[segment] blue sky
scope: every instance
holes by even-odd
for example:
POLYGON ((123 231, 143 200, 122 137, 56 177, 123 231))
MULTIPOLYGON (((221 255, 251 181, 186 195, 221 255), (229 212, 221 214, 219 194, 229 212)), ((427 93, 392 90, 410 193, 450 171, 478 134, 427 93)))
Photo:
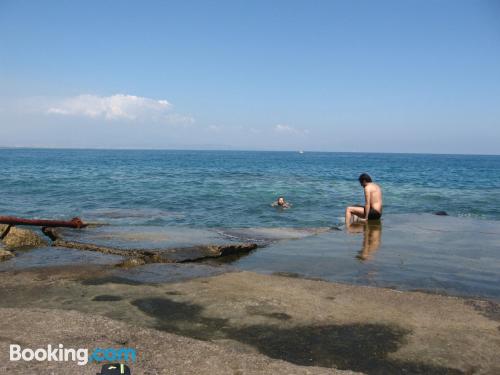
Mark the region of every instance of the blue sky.
POLYGON ((132 148, 191 148, 395 152, 473 153, 500 154, 500 0, 359 1, 60 1, 1 1, 0 7, 0 146, 132 148))

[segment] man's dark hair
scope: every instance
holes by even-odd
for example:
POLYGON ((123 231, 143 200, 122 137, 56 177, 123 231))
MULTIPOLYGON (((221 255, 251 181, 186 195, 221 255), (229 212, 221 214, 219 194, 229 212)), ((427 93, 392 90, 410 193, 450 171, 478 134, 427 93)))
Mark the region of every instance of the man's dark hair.
POLYGON ((366 173, 364 173, 360 175, 358 179, 360 184, 373 182, 370 176, 366 173))

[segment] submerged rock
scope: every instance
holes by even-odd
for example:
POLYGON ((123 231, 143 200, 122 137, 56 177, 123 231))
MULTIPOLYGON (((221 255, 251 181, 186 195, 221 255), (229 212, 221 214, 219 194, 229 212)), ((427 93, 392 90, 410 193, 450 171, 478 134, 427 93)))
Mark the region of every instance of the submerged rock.
POLYGON ((146 263, 145 259, 141 258, 129 258, 116 265, 117 267, 122 268, 130 268, 146 264, 146 263))
POLYGON ((7 260, 13 257, 14 255, 13 253, 9 251, 4 249, 5 248, 0 247, 0 262, 7 260))
POLYGON ((43 238, 33 231, 26 229, 22 229, 15 227, 11 227, 7 235, 3 239, 3 243, 7 249, 24 248, 32 248, 47 245, 47 242, 43 238))
POLYGON ((439 216, 449 216, 447 212, 445 211, 437 211, 433 213, 436 215, 439 216))

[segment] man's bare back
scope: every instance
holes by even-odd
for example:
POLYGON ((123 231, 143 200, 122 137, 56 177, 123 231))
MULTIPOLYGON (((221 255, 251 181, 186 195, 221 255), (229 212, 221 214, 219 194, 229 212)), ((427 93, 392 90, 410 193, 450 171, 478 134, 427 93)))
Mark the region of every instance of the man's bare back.
POLYGON ((382 212, 383 203, 382 196, 382 192, 380 186, 372 182, 367 184, 364 188, 365 194, 365 207, 369 202, 371 208, 377 211, 381 214, 382 212))
POLYGON ((359 181, 364 190, 365 196, 365 206, 350 206, 346 208, 345 215, 345 221, 347 226, 351 224, 351 220, 353 216, 357 217, 359 221, 376 220, 380 219, 382 214, 383 206, 382 192, 380 186, 372 181, 370 176, 364 173, 359 177, 359 181))

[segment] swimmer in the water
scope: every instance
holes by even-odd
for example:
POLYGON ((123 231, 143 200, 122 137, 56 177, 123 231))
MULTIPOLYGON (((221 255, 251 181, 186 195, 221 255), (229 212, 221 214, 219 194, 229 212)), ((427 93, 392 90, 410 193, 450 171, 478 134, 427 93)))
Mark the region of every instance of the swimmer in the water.
POLYGON ((286 208, 292 207, 290 206, 292 205, 285 201, 285 200, 283 196, 279 196, 281 197, 278 197, 277 201, 272 204, 273 207, 277 207, 286 208))

